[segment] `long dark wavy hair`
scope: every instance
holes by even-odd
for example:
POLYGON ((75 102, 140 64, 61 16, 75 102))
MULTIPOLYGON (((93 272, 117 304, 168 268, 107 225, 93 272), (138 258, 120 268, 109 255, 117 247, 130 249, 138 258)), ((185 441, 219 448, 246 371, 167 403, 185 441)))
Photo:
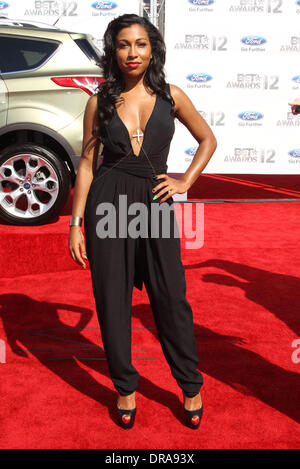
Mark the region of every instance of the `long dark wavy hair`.
POLYGON ((125 82, 116 60, 116 37, 121 30, 136 24, 141 25, 147 32, 150 41, 152 52, 152 58, 144 76, 144 85, 160 96, 171 104, 173 113, 174 105, 174 101, 166 86, 164 68, 166 53, 166 49, 164 41, 158 29, 146 18, 133 14, 125 14, 116 18, 109 23, 104 35, 104 52, 100 59, 98 64, 102 69, 105 81, 100 84, 96 91, 98 99, 98 112, 100 132, 101 137, 101 128, 109 123, 114 113, 115 104, 121 100, 120 94, 125 88, 125 82))

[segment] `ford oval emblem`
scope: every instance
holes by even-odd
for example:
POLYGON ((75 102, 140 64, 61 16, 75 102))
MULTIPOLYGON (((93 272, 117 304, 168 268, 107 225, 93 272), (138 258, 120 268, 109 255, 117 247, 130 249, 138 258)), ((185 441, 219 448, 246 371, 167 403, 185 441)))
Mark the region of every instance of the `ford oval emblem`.
POLYGON ((186 78, 191 81, 196 82, 206 82, 212 79, 212 76, 204 73, 190 73, 186 78))
POLYGON ((250 121, 256 121, 263 118, 263 114, 259 113, 260 112, 250 111, 244 111, 246 112, 241 112, 238 116, 240 119, 250 121))
POLYGON ((0 1, 0 10, 2 10, 10 6, 9 5, 9 4, 3 1, 0 1))
POLYGON ((259 46, 267 42, 268 41, 264 38, 259 36, 246 36, 241 39, 241 40, 244 44, 252 46, 259 46))
POLYGON ((294 149, 289 152, 289 155, 295 158, 300 158, 300 148, 296 149, 294 149))
POLYGON ((185 150, 185 152, 186 154, 190 156, 194 156, 197 150, 197 147, 192 147, 185 150))
POLYGON ((189 0, 189 2, 195 6, 207 6, 215 2, 213 1, 215 0, 189 0))
POLYGON ((95 1, 91 6, 96 9, 99 10, 110 10, 115 8, 118 6, 116 2, 105 0, 98 0, 100 1, 95 1))

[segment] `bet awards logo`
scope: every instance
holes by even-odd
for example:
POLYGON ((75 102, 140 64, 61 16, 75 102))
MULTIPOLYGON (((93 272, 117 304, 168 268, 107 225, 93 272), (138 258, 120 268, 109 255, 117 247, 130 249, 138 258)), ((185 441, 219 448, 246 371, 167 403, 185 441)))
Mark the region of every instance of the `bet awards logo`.
POLYGON ((261 75, 253 73, 244 74, 238 73, 236 79, 232 81, 228 81, 226 85, 227 88, 248 89, 252 89, 275 90, 279 89, 278 85, 279 81, 279 77, 276 75, 267 76, 269 75, 261 75))
POLYGON ((232 1, 229 7, 229 12, 238 13, 259 13, 278 14, 282 13, 282 6, 283 0, 237 0, 233 3, 232 1))
POLYGON ((75 1, 63 2, 61 4, 57 1, 53 0, 35 0, 34 4, 34 8, 26 8, 24 12, 24 16, 61 16, 59 15, 68 16, 78 16, 77 9, 79 4, 75 1))
POLYGON ((300 126, 300 115, 293 115, 291 111, 287 112, 287 116, 286 119, 279 120, 276 122, 276 126, 281 127, 296 127, 300 126))
MULTIPOLYGON (((226 125, 225 117, 226 117, 224 112, 222 111, 208 111, 208 112, 201 110, 197 110, 199 114, 203 117, 210 126, 216 126, 220 127, 226 125)), ((178 127, 183 126, 183 124, 180 120, 176 119, 175 120, 175 125, 180 126, 178 127)), ((190 154, 190 150, 186 150, 186 154, 190 154)))
POLYGON ((205 34, 198 34, 194 35, 190 34, 185 34, 183 41, 175 43, 174 49, 184 50, 219 51, 227 51, 227 44, 228 40, 226 36, 209 36, 205 34))
POLYGON ((210 126, 224 126, 226 122, 225 121, 225 114, 223 111, 219 111, 215 112, 213 111, 209 112, 201 111, 202 110, 198 111, 200 114, 206 121, 210 126))
POLYGON ((251 164, 255 163, 260 164, 271 164, 275 163, 275 159, 276 153, 274 149, 269 149, 261 148, 263 149, 258 149, 254 147, 249 147, 239 148, 237 147, 233 149, 233 153, 229 154, 224 157, 224 162, 231 163, 247 163, 251 164))
POLYGON ((300 37, 295 36, 291 36, 290 41, 288 44, 281 45, 280 48, 280 52, 288 53, 292 52, 296 52, 299 53, 300 51, 300 37))

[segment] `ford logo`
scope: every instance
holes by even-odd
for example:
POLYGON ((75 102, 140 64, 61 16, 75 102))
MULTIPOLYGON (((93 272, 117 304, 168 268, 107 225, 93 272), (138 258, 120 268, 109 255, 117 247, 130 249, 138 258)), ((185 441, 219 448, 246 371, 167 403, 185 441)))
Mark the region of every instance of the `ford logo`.
POLYGON ((8 7, 9 7, 8 3, 4 2, 5 1, 0 1, 0 10, 2 10, 8 7))
POLYGON ((193 74, 189 74, 186 78, 191 81, 196 82, 206 82, 212 79, 212 76, 209 75, 204 73, 191 73, 193 74))
POLYGON ((207 6, 215 2, 213 1, 215 0, 189 0, 190 3, 196 6, 207 6))
POLYGON ((197 147, 192 147, 185 150, 185 152, 186 154, 190 156, 194 156, 197 150, 197 147))
POLYGON ((292 150, 289 153, 289 155, 296 158, 300 158, 300 148, 292 150))
POLYGON ((240 119, 250 121, 256 121, 263 118, 263 114, 262 114, 258 112, 251 111, 247 111, 245 112, 241 112, 238 116, 240 119))
POLYGON ((296 76, 291 79, 297 83, 300 83, 300 75, 296 76))
POLYGON ((90 6, 98 10, 110 10, 115 8, 118 6, 117 3, 116 3, 112 1, 100 0, 95 2, 90 6))
POLYGON ((246 36, 241 39, 241 40, 244 44, 252 46, 258 46, 263 44, 267 42, 268 41, 264 38, 259 36, 246 36))
POLYGON ((300 5, 300 0, 297 0, 297 4, 300 5))

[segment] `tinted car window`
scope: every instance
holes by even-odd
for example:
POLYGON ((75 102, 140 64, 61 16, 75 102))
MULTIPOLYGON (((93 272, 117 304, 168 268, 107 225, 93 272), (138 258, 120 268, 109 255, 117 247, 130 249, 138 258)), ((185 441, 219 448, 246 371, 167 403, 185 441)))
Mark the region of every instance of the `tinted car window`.
POLYGON ((57 48, 59 44, 54 42, 45 41, 22 38, 17 38, 6 36, 0 36, 0 68, 2 73, 21 71, 28 70, 41 66, 53 53, 57 48))
POLYGON ((86 55, 88 58, 94 60, 94 62, 98 63, 100 56, 100 51, 97 51, 92 43, 90 42, 86 39, 75 39, 75 42, 81 49, 86 55))

